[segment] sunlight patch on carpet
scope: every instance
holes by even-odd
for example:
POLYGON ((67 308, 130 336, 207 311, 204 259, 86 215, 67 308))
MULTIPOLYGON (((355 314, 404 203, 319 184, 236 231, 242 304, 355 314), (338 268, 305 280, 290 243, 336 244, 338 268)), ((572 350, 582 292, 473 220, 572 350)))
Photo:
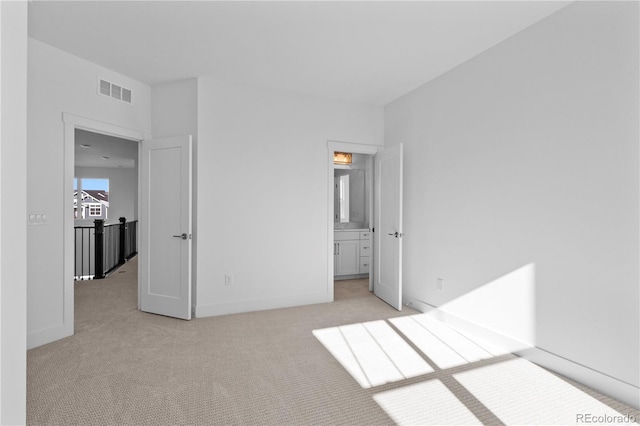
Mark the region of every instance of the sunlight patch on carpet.
POLYGON ((381 320, 322 329, 312 331, 314 335, 363 388, 368 388, 433 372, 433 370, 385 321, 381 320))
POLYGON ((620 413, 546 370, 524 359, 519 358, 493 365, 478 368, 454 375, 455 379, 460 383, 505 424, 547 425, 554 424, 570 425, 575 424, 628 424, 640 420, 624 413, 620 413))
POLYGON ((438 366, 443 369, 450 368, 475 362, 505 354, 497 349, 489 347, 487 343, 481 343, 466 336, 449 326, 425 314, 419 314, 410 316, 394 318, 388 320, 398 329, 418 348, 438 366))

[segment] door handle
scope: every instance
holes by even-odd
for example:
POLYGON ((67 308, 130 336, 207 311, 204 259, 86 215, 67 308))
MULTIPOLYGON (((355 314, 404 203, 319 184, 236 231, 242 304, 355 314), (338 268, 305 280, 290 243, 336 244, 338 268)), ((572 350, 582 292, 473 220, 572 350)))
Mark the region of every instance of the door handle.
POLYGON ((182 235, 173 235, 173 237, 177 238, 181 238, 182 240, 186 240, 187 238, 187 234, 185 233, 180 234, 182 235))
POLYGON ((394 236, 396 238, 400 238, 405 234, 401 233, 400 233, 396 231, 395 233, 388 233, 389 236, 394 236))

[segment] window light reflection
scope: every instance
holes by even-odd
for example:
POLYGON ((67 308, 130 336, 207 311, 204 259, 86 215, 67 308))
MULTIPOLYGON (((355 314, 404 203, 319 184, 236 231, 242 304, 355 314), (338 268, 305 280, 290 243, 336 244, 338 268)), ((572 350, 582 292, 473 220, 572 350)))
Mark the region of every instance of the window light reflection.
POLYGON ((433 372, 433 370, 384 320, 321 329, 312 331, 314 335, 363 388, 368 388, 433 372))

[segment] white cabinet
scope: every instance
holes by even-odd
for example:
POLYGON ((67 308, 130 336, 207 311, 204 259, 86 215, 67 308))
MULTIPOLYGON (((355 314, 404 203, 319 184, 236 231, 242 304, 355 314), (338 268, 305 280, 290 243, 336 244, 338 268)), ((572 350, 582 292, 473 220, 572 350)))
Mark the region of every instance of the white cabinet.
POLYGON ((370 273, 371 247, 370 231, 361 231, 338 231, 334 232, 334 276, 339 277, 365 275, 370 273))
POLYGON ((348 275, 359 274, 360 268, 359 260, 360 244, 359 240, 347 240, 343 241, 339 241, 335 242, 336 246, 335 267, 335 275, 348 275))
POLYGON ((371 244, 371 233, 368 231, 362 231, 359 236, 360 238, 360 263, 359 274, 370 274, 370 263, 372 247, 371 244))

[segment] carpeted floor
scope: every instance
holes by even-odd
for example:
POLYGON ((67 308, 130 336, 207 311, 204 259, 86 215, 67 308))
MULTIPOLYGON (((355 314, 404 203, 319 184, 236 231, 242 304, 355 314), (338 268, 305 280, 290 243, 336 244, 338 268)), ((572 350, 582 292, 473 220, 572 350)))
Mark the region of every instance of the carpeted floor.
MULTIPOLYGON (((520 405, 501 406, 514 392, 496 399, 515 376, 516 385, 531 395, 550 395, 565 407, 567 398, 578 400, 566 415, 573 418, 585 398, 617 413, 640 415, 637 411, 549 373, 529 363, 523 367, 514 363, 527 362, 511 355, 497 356, 444 370, 422 353, 432 372, 368 388, 362 387, 343 366, 345 362, 337 357, 314 336, 314 330, 329 329, 349 331, 338 326, 379 321, 390 330, 397 330, 388 319, 418 314, 409 308, 399 313, 369 293, 366 280, 337 282, 333 303, 183 321, 136 311, 137 262, 135 258, 106 280, 77 282, 75 286, 76 335, 28 351, 27 404, 28 424, 101 425, 183 424, 204 425, 270 425, 345 424, 352 425, 476 423, 501 424, 510 419, 528 419, 520 405), (541 389, 525 389, 527 379, 534 384, 545 383, 541 389), (565 397, 576 391, 581 397, 565 397), (499 385, 485 386, 495 381, 499 385)), ((415 343, 405 339, 410 351, 420 352, 415 343)))

